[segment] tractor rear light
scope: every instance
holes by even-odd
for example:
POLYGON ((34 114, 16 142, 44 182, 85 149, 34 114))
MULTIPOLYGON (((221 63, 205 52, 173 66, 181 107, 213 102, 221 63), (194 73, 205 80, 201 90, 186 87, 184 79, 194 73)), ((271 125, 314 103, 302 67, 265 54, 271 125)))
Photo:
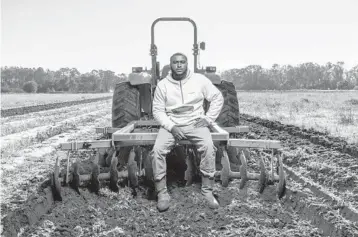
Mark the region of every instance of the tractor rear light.
POLYGON ((143 69, 142 67, 132 67, 132 73, 140 73, 144 70, 143 69))
POLYGON ((207 68, 206 66, 206 72, 209 73, 215 73, 216 71, 216 67, 212 66, 208 66, 207 68))

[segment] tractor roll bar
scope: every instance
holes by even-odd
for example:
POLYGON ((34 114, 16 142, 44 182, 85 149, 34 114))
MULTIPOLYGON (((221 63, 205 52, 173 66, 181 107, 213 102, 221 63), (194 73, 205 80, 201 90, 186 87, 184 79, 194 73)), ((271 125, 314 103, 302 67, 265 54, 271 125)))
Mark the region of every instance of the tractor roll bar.
POLYGON ((185 17, 164 17, 156 19, 152 24, 151 29, 151 47, 150 51, 152 58, 152 71, 153 79, 152 84, 156 85, 156 79, 157 79, 159 75, 156 75, 157 69, 156 71, 157 63, 156 65, 157 48, 154 42, 154 28, 156 24, 160 21, 188 21, 193 25, 194 29, 194 42, 193 46, 194 64, 194 72, 197 72, 197 57, 198 53, 197 34, 197 28, 196 24, 192 19, 185 17))

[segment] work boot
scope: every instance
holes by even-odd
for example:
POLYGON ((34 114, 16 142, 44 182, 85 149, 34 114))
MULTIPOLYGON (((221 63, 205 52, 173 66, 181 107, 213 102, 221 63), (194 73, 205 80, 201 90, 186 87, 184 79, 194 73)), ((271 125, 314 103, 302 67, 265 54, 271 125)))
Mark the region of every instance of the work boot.
POLYGON ((219 208, 219 204, 215 197, 214 198, 213 193, 214 179, 210 179, 207 177, 202 176, 202 183, 201 192, 209 205, 210 208, 214 209, 219 208))
POLYGON ((167 189, 166 180, 166 176, 159 181, 155 181, 155 186, 157 194, 158 199, 157 204, 157 208, 159 212, 161 212, 166 211, 169 207, 170 197, 167 189))

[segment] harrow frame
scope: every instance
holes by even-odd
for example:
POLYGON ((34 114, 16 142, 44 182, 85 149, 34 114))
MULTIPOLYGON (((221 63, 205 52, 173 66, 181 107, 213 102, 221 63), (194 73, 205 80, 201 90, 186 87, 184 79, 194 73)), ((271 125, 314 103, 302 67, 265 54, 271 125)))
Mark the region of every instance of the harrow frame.
MULTIPOLYGON (((278 156, 279 167, 275 175, 273 168, 274 150, 281 149, 281 142, 276 140, 267 140, 245 139, 230 138, 230 134, 246 133, 250 131, 248 126, 222 127, 214 123, 210 128, 213 141, 222 151, 221 164, 223 168, 215 173, 215 177, 220 179, 223 187, 227 187, 230 179, 241 179, 240 185, 240 189, 244 188, 245 184, 247 180, 259 180, 259 192, 262 193, 266 185, 278 182, 277 194, 280 199, 285 193, 286 177, 283 167, 281 156, 278 156), (272 149, 271 166, 271 172, 267 173, 262 156, 260 159, 260 173, 247 173, 247 162, 245 153, 241 150, 240 158, 241 164, 239 173, 231 170, 229 158, 227 152, 228 146, 244 149, 255 148, 268 149, 272 149)), ((86 174, 82 175, 76 174, 69 174, 70 158, 70 151, 79 150, 114 148, 114 150, 123 147, 129 147, 134 146, 129 155, 128 166, 132 165, 137 166, 137 164, 134 160, 135 155, 134 148, 141 146, 149 146, 154 145, 157 135, 152 129, 158 130, 159 124, 153 120, 140 120, 133 121, 123 128, 101 127, 96 127, 96 133, 102 133, 107 139, 101 140, 79 141, 60 143, 60 149, 68 151, 66 176, 62 178, 59 177, 59 162, 56 160, 55 170, 52 175, 52 180, 51 184, 55 199, 61 201, 61 183, 65 185, 72 183, 77 179, 77 189, 81 181, 91 181, 91 186, 95 186, 95 191, 99 192, 99 180, 111 180, 110 187, 112 191, 118 191, 118 187, 116 183, 119 178, 126 178, 133 174, 133 170, 117 171, 116 167, 118 162, 117 158, 113 155, 115 159, 112 158, 110 172, 106 173, 99 173, 99 168, 98 164, 99 158, 99 151, 93 165, 92 174, 86 174)), ((194 167, 189 154, 185 158, 187 166, 185 177, 187 181, 187 185, 191 185, 194 167)), ((142 169, 142 164, 139 164, 139 170, 135 169, 136 178, 145 175, 145 169, 142 169)), ((176 145, 191 145, 191 142, 187 140, 181 140, 176 145)), ((140 156, 140 161, 144 158, 140 156)))

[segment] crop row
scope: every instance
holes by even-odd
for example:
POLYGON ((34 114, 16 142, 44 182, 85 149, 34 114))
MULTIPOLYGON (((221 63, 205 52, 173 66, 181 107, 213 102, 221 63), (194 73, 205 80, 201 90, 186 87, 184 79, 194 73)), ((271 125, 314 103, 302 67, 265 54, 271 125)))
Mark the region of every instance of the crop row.
POLYGON ((36 112, 47 110, 56 109, 60 108, 65 107, 82 104, 91 103, 99 101, 111 99, 113 97, 111 96, 106 96, 108 97, 104 97, 89 99, 72 101, 55 103, 40 105, 22 107, 16 108, 6 109, 2 109, 1 112, 1 116, 2 118, 7 117, 26 114, 36 112))

